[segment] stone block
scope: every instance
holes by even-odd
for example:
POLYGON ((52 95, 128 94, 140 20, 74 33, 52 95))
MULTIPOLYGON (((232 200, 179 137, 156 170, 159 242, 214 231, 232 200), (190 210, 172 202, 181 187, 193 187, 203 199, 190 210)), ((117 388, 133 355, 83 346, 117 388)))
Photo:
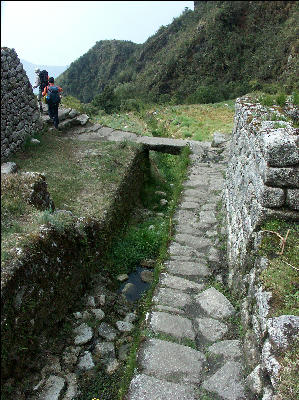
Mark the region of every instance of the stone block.
POLYGON ((285 193, 283 189, 270 187, 265 186, 263 192, 262 199, 261 199, 263 207, 270 208, 275 207, 273 208, 281 207, 284 205, 285 201, 285 193))
POLYGON ((195 298, 197 302, 200 306, 207 314, 213 318, 220 319, 226 318, 231 316, 235 313, 235 309, 228 299, 221 293, 212 287, 203 292, 195 298))
POLYGON ((294 166, 299 163, 299 154, 297 145, 296 140, 296 135, 291 135, 287 134, 283 129, 279 130, 273 131, 268 134, 264 131, 263 140, 263 144, 265 148, 265 158, 269 165, 273 167, 281 167, 294 166))
POLYGON ((177 315, 173 315, 163 312, 153 312, 151 317, 150 324, 150 328, 156 333, 163 333, 174 337, 180 339, 186 338, 190 339, 194 341, 195 339, 195 334, 193 329, 191 320, 181 316, 177 315))
POLYGON ((294 210, 299 210, 299 189, 287 189, 286 201, 286 205, 287 205, 294 210))
POLYGON ((280 187, 284 187, 299 188, 299 171, 298 167, 293 167, 295 168, 268 168, 265 170, 264 183, 269 186, 280 187))

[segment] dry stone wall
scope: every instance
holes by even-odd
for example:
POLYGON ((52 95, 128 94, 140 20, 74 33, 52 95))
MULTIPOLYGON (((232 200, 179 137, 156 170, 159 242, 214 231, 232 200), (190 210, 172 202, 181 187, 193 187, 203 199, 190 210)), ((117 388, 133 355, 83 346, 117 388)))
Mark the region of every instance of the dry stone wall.
POLYGON ((237 98, 233 134, 231 144, 225 194, 225 199, 228 223, 228 259, 231 267, 230 280, 239 275, 238 268, 244 262, 248 248, 251 246, 255 231, 268 216, 275 215, 284 218, 299 219, 299 155, 298 148, 299 142, 298 129, 294 128, 292 122, 286 122, 284 116, 275 108, 268 108, 252 102, 248 97, 237 98), (233 270, 236 265, 237 271, 233 270))
POLYGON ((36 97, 33 93, 29 80, 17 55, 14 49, 5 48, 1 48, 1 156, 4 161, 8 156, 20 148, 27 137, 31 137, 34 133, 42 129, 43 123, 40 118, 36 97))
MULTIPOLYGON (((256 256, 261 240, 260 225, 270 216, 299 221, 299 182, 298 165, 299 161, 298 144, 298 129, 294 128, 292 122, 287 122, 277 107, 269 108, 263 107, 258 103, 253 103, 247 96, 236 100, 235 122, 232 137, 224 198, 227 216, 229 284, 232 289, 239 292, 241 296, 241 318, 244 331, 244 352, 249 373, 247 377, 248 388, 253 395, 264 400, 278 400, 282 398, 275 394, 280 383, 282 367, 279 362, 282 354, 294 344, 299 332, 299 317, 292 315, 283 315, 272 318, 270 313, 272 293, 264 290, 260 278, 261 274, 268 266, 268 258, 256 256)), ((288 104, 286 114, 298 117, 298 110, 288 104)))

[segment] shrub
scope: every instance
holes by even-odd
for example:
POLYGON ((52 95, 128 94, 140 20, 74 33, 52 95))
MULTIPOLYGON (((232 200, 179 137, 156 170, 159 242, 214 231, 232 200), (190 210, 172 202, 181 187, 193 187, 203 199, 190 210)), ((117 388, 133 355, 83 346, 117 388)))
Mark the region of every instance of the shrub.
POLYGON ((268 94, 265 94, 261 95, 258 99, 258 101, 264 106, 271 106, 275 103, 274 98, 274 96, 268 94))
POLYGON ((145 109, 145 105, 141 100, 135 99, 129 99, 125 100, 121 100, 120 107, 120 111, 135 111, 140 112, 145 109))
POLYGON ((299 104, 299 92, 293 92, 292 95, 292 101, 294 105, 298 106, 299 104))

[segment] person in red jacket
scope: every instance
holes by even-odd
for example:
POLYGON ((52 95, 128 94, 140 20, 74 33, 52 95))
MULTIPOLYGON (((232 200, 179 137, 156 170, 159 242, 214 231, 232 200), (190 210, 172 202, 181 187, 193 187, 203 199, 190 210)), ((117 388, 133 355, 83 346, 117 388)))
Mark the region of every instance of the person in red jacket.
POLYGON ((58 116, 58 107, 61 99, 60 97, 60 93, 63 92, 62 88, 54 84, 54 78, 50 76, 49 81, 49 85, 45 87, 45 88, 42 94, 43 97, 46 96, 46 101, 48 105, 48 111, 49 117, 53 120, 54 126, 55 129, 58 130, 59 119, 58 116))

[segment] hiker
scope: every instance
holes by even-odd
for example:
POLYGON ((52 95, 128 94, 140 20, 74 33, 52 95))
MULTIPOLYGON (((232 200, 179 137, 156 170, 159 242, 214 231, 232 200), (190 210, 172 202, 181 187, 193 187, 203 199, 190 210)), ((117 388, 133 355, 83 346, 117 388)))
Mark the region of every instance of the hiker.
POLYGON ((48 78, 49 80, 48 73, 46 70, 40 71, 39 67, 35 69, 36 79, 35 84, 33 87, 33 89, 39 87, 38 100, 39 105, 41 114, 43 112, 42 103, 42 93, 44 89, 48 84, 48 78))
POLYGON ((44 91, 42 93, 42 97, 46 96, 46 102, 48 105, 48 111, 49 117, 53 120, 54 126, 55 129, 58 130, 59 119, 58 118, 58 107, 61 100, 59 92, 60 93, 63 91, 61 87, 54 85, 54 78, 50 76, 49 81, 49 85, 45 87, 44 91))

